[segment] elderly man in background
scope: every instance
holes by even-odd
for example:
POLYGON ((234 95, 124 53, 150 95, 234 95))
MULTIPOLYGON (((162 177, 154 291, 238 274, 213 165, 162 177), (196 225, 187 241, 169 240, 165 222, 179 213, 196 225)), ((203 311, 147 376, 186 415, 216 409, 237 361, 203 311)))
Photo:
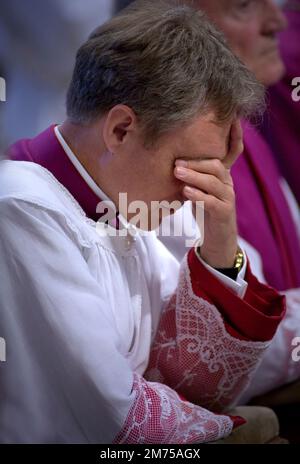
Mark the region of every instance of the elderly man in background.
MULTIPOLYGON (((294 361, 292 355, 294 338, 300 336, 300 275, 299 210, 295 200, 287 184, 278 171, 273 154, 262 136, 251 123, 245 122, 243 126, 244 132, 244 153, 237 161, 231 171, 236 193, 238 228, 243 244, 247 251, 255 275, 287 296, 287 314, 262 362, 241 401, 247 401, 253 396, 265 393, 272 389, 300 378, 300 364, 294 361)), ((279 81, 285 72, 284 65, 280 55, 277 36, 286 26, 286 19, 278 5, 272 0, 193 0, 192 5, 206 12, 208 16, 224 33, 230 46, 235 53, 255 74, 258 80, 267 87, 279 81)), ((185 242, 187 238, 173 237, 160 237, 176 257, 180 260, 186 251, 185 242)), ((195 220, 194 225, 188 230, 189 236, 199 236, 199 231, 195 220)), ((188 161, 185 176, 189 178, 192 165, 188 161)), ((187 204, 185 217, 192 214, 191 209, 187 204)), ((176 214, 175 223, 181 220, 182 215, 176 214)), ((189 0, 184 0, 179 3, 190 4, 189 0)))
POLYGON ((6 340, 7 360, 1 371, 0 441, 4 442, 109 443, 186 443, 211 441, 228 435, 241 420, 228 415, 228 408, 235 404, 252 377, 282 319, 285 309, 284 298, 252 275, 246 255, 238 248, 234 192, 229 169, 242 149, 239 118, 249 116, 261 105, 263 90, 252 74, 229 50, 222 37, 201 13, 187 7, 172 8, 168 3, 138 4, 95 31, 78 52, 74 71, 67 98, 67 119, 62 125, 52 126, 33 139, 18 141, 8 152, 10 159, 2 162, 0 173, 0 255, 1 259, 0 304, 0 333, 6 340), (190 249, 180 266, 155 235, 156 221, 140 231, 132 219, 132 206, 143 203, 149 216, 156 212, 157 203, 192 200, 195 205, 200 195, 210 212, 206 222, 208 232, 203 244, 190 249), (193 169, 187 183, 182 177, 183 157, 192 163, 193 169), (120 193, 126 193, 129 207, 125 208, 120 199, 120 193), (228 277, 228 269, 237 270, 237 279, 228 277), (106 219, 106 209, 118 215, 106 219))
POLYGON ((299 205, 300 203, 300 129, 300 31, 300 0, 288 0, 283 8, 288 20, 288 28, 280 34, 280 48, 286 71, 283 79, 269 89, 270 98, 269 109, 263 129, 263 132, 271 146, 281 171, 288 182, 296 198, 299 205))

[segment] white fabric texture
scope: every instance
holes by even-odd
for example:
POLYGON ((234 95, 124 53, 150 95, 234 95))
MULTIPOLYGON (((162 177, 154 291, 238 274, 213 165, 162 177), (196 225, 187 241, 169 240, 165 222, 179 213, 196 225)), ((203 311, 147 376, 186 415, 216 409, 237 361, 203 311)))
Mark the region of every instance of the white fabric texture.
MULTIPOLYGON (((187 324, 192 323, 191 327, 178 325, 178 350, 184 349, 185 332, 195 330, 194 321, 196 312, 201 322, 201 332, 209 333, 211 320, 215 323, 209 338, 197 336, 198 349, 204 353, 195 374, 196 385, 200 384, 202 367, 206 365, 205 352, 210 349, 210 365, 224 361, 221 353, 223 344, 228 358, 222 378, 218 383, 215 370, 208 369, 202 379, 202 383, 209 392, 209 403, 229 407, 241 393, 267 346, 266 343, 238 341, 225 334, 223 321, 214 305, 193 298, 186 288, 178 285, 179 264, 153 233, 137 238, 112 237, 97 232, 96 223, 86 217, 80 206, 65 188, 45 169, 31 162, 3 161, 0 170, 0 246, 1 268, 0 293, 0 334, 6 339, 7 361, 1 364, 0 387, 2 400, 0 406, 0 442, 5 443, 78 443, 145 442, 149 443, 196 442, 215 440, 230 433, 233 425, 229 416, 216 415, 200 406, 181 400, 168 386, 142 378, 149 363, 150 348, 161 322, 163 311, 171 315, 174 311, 174 291, 181 311, 186 306, 187 324), (245 353, 248 359, 248 369, 245 363, 245 353)), ((186 263, 183 263, 183 276, 187 279, 186 263)))
POLYGON ((253 397, 266 393, 283 385, 300 379, 300 362, 294 362, 292 355, 292 351, 295 347, 291 344, 293 339, 300 336, 300 289, 286 291, 285 293, 287 300, 287 312, 276 333, 249 385, 239 399, 239 404, 245 404, 253 397))

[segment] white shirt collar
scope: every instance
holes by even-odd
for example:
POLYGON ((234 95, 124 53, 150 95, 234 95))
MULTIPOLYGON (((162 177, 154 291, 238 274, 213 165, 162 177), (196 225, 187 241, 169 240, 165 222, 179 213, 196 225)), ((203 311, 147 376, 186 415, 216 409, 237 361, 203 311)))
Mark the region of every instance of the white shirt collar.
POLYGON ((109 197, 105 194, 95 182, 80 162, 67 143, 63 137, 59 130, 59 126, 55 126, 54 130, 57 138, 69 159, 76 169, 81 176, 100 200, 104 200, 111 201, 109 197))
MULTIPOLYGON (((62 147, 69 159, 76 169, 81 176, 101 201, 105 201, 112 202, 112 201, 101 189, 95 182, 78 159, 63 137, 59 130, 58 124, 54 129, 57 138, 62 147)), ((120 214, 118 216, 119 221, 124 228, 128 229, 129 233, 135 236, 138 232, 139 229, 135 226, 127 222, 125 218, 120 214)))

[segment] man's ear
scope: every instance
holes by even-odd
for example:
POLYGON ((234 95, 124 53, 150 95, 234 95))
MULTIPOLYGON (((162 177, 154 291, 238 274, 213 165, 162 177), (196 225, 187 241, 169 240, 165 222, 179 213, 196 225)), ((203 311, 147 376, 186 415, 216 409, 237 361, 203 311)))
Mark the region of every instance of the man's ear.
POLYGON ((104 124, 103 131, 103 138, 107 148, 113 153, 117 153, 119 149, 127 143, 130 137, 134 132, 136 128, 137 121, 136 116, 132 109, 125 105, 115 105, 108 113, 104 124))

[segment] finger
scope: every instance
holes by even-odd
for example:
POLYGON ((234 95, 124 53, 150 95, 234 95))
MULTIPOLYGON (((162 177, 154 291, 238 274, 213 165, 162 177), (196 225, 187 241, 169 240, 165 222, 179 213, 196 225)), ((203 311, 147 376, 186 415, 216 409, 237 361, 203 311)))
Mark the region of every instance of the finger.
POLYGON ((216 176, 221 182, 228 182, 229 180, 228 171, 225 167, 220 159, 207 159, 203 160, 176 160, 175 167, 184 167, 188 169, 192 170, 196 172, 216 176))
POLYGON ((244 150, 243 137, 243 132, 240 120, 236 120, 233 124, 231 128, 230 141, 229 151, 227 155, 223 161, 224 167, 230 170, 234 163, 240 155, 244 150))
POLYGON ((221 210, 224 214, 224 208, 223 203, 213 196, 194 188, 189 186, 185 186, 183 190, 184 196, 189 200, 193 202, 193 208, 198 208, 196 207, 204 208, 205 211, 214 214, 218 214, 221 210))
POLYGON ((229 200, 231 197, 229 191, 228 186, 222 182, 216 177, 212 175, 196 172, 196 171, 180 167, 176 167, 174 173, 176 178, 187 184, 219 199, 223 201, 229 200))

